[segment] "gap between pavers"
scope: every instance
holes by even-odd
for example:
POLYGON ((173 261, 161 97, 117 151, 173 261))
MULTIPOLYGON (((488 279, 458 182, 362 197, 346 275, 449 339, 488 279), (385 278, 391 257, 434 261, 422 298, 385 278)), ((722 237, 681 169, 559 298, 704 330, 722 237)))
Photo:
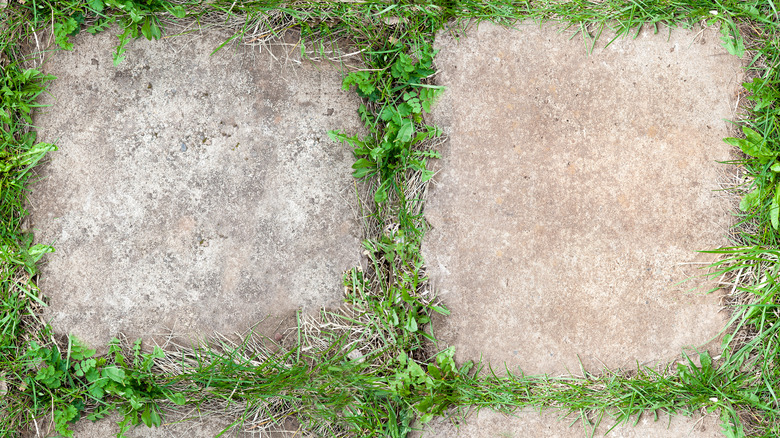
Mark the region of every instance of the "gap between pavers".
POLYGON ((731 149, 721 140, 728 135, 741 76, 741 62, 721 48, 717 30, 642 32, 634 39, 618 39, 605 49, 607 34, 589 56, 581 37, 558 32, 559 26, 523 23, 515 31, 485 23, 457 39, 444 31, 436 39, 438 84, 447 87, 442 101, 434 112, 434 120, 450 134, 424 213, 431 224, 423 249, 433 286, 452 314, 435 324, 437 338, 457 348, 456 359, 489 361, 498 372, 519 367, 528 374, 580 372, 580 360, 588 371, 669 361, 679 355, 682 348, 708 343, 723 328, 728 314, 720 311, 720 293, 702 294, 715 285, 711 280, 681 281, 704 272, 697 269, 714 259, 695 252, 727 245, 731 201, 716 189, 729 168, 717 162, 730 159, 731 149))
POLYGON ((58 143, 59 148, 39 170, 40 179, 30 196, 31 222, 38 243, 53 243, 57 251, 44 259, 39 287, 51 301, 45 315, 57 333, 70 333, 94 347, 102 348, 121 331, 130 338, 161 341, 171 331, 185 342, 218 333, 244 332, 260 321, 262 334, 276 337, 295 324, 294 311, 339 305, 343 301, 342 271, 359 263, 361 229, 355 213, 355 185, 351 175, 352 151, 328 139, 327 129, 360 130, 357 96, 341 89, 341 73, 335 65, 299 61, 289 47, 227 48, 209 56, 231 34, 214 30, 151 42, 142 39, 129 43, 125 61, 115 68, 112 63, 116 31, 75 37, 75 51, 53 53, 44 70, 56 77, 35 120, 41 140, 58 143))

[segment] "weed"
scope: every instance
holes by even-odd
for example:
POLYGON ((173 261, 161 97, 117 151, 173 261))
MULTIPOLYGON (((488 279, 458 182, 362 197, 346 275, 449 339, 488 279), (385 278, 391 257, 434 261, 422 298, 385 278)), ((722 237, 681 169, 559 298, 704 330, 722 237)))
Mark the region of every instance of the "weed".
POLYGON ((69 38, 78 35, 84 27, 87 32, 94 34, 108 29, 115 23, 124 31, 119 35, 119 42, 114 57, 115 66, 122 62, 126 45, 133 39, 143 36, 149 40, 161 38, 163 29, 161 16, 169 14, 179 19, 186 16, 185 7, 166 0, 90 0, 84 1, 76 0, 57 2, 44 0, 37 2, 20 2, 35 22, 52 20, 52 32, 59 47, 66 50, 73 50, 73 44, 69 38))
POLYGON ((131 358, 126 357, 116 338, 110 343, 107 357, 94 358, 95 350, 86 347, 70 336, 65 358, 56 347, 43 347, 32 341, 21 361, 32 371, 38 370, 34 375, 31 371, 22 382, 22 391, 30 398, 36 401, 41 398, 54 401, 53 421, 56 431, 63 436, 72 437, 74 433, 67 427, 82 417, 95 421, 116 410, 123 414, 119 435, 123 435, 130 427, 142 423, 149 427, 162 425, 159 401, 166 400, 179 405, 186 403, 183 394, 166 389, 166 385, 159 383, 151 372, 154 360, 165 357, 163 351, 157 347, 150 353, 141 352, 140 340, 133 345, 131 358), (84 415, 89 408, 92 412, 84 415))
POLYGON ((433 74, 432 65, 435 53, 430 44, 425 43, 411 55, 402 52, 404 47, 399 44, 394 46, 391 52, 385 52, 383 59, 389 62, 390 68, 378 71, 360 71, 349 73, 343 80, 344 89, 350 89, 353 85, 358 94, 376 107, 381 108, 376 115, 369 113, 364 104, 358 109, 365 123, 371 130, 371 136, 362 140, 355 136, 351 137, 339 132, 328 132, 332 139, 350 144, 357 159, 353 166, 355 178, 379 177, 379 186, 374 195, 375 202, 382 203, 388 199, 388 192, 392 187, 395 175, 408 169, 422 173, 423 183, 433 175, 426 167, 427 158, 438 158, 437 152, 415 150, 415 146, 427 140, 441 136, 441 131, 434 127, 422 125, 422 111, 428 112, 442 91, 441 87, 422 83, 422 81, 433 74))

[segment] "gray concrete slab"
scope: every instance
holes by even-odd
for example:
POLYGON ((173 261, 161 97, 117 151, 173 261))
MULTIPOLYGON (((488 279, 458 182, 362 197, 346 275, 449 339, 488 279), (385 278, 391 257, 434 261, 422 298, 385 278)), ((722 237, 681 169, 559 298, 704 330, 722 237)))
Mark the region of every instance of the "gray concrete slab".
POLYGON ((291 47, 226 49, 209 56, 230 34, 213 31, 149 42, 143 39, 129 43, 125 61, 116 68, 112 63, 116 32, 76 36, 74 52, 55 52, 44 69, 58 77, 41 103, 49 105, 36 116, 41 140, 56 142, 60 147, 40 169, 42 180, 33 187, 30 203, 37 242, 53 243, 58 251, 46 257, 39 284, 51 303, 46 315, 57 332, 72 333, 92 346, 103 346, 120 331, 132 338, 173 332, 184 337, 243 331, 267 317, 267 334, 273 334, 282 319, 297 310, 339 305, 343 297, 341 272, 359 262, 360 223, 355 220, 354 182, 350 175, 353 158, 349 148, 328 140, 327 129, 359 130, 358 97, 341 89, 341 74, 335 65, 300 63, 291 47))
POLYGON ((555 25, 526 24, 513 31, 485 23, 458 40, 443 32, 436 40, 438 83, 448 88, 433 117, 451 134, 424 213, 432 225, 423 248, 433 285, 453 314, 437 324, 436 336, 457 349, 456 360, 484 358, 500 370, 503 363, 531 374, 579 372, 579 358, 588 370, 667 361, 679 355, 682 347, 705 344, 722 329, 727 314, 719 312, 719 294, 701 295, 714 284, 704 281, 677 283, 702 272, 696 268, 712 259, 696 252, 727 244, 725 233, 730 223, 730 201, 714 190, 727 167, 716 162, 730 158, 730 148, 724 143, 738 90, 741 62, 722 49, 716 30, 663 32, 657 35, 645 29, 634 39, 619 39, 606 48, 607 34, 589 57, 581 37, 557 32, 555 25))
POLYGON ((719 438, 723 436, 718 418, 713 415, 690 417, 674 417, 670 419, 668 415, 659 415, 657 420, 651 416, 642 416, 636 424, 620 425, 609 431, 614 422, 606 418, 593 434, 592 428, 585 429, 580 421, 575 422, 573 417, 562 419, 560 412, 548 410, 541 413, 533 410, 524 410, 510 416, 485 409, 476 414, 470 415, 464 423, 457 424, 453 420, 441 419, 433 421, 412 434, 413 438, 530 438, 588 438, 592 436, 604 436, 608 430, 608 437, 617 438, 719 438))
MULTIPOLYGON (((161 427, 150 428, 142 424, 129 430, 126 434, 127 438, 180 438, 184 437, 203 438, 216 437, 231 426, 231 421, 221 417, 203 417, 183 421, 177 417, 168 415, 161 427)), ((115 414, 95 422, 84 419, 77 422, 72 428, 75 437, 104 438, 115 438, 120 429, 117 423, 122 418, 115 414)), ((303 437, 308 436, 293 428, 287 428, 280 424, 276 430, 247 432, 237 428, 226 432, 220 437, 231 438, 284 438, 303 437)))

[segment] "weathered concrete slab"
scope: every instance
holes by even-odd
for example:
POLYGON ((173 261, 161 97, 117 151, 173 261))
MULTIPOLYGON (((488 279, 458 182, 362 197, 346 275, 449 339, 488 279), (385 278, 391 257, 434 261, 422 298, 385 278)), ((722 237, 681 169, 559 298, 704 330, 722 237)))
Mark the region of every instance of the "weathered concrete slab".
POLYGON ((241 332, 268 316, 288 315, 296 309, 335 305, 342 301, 341 272, 359 261, 359 224, 354 219, 354 184, 350 174, 351 150, 327 139, 327 129, 358 130, 358 98, 340 88, 341 73, 332 65, 296 63, 288 46, 274 53, 265 48, 225 50, 209 55, 229 34, 206 33, 154 42, 138 39, 129 46, 125 62, 114 68, 111 57, 117 39, 112 31, 95 36, 78 36, 74 52, 56 53, 45 69, 58 77, 43 102, 50 105, 35 119, 44 140, 55 141, 61 148, 41 170, 42 180, 31 195, 32 223, 38 242, 54 243, 58 252, 48 257, 42 271, 41 289, 52 300, 48 316, 58 332, 70 332, 92 345, 101 346, 120 331, 134 337, 172 331, 181 335, 241 332))
MULTIPOLYGON (((166 422, 160 427, 154 427, 150 428, 142 424, 129 430, 125 435, 129 438, 179 438, 184 437, 207 438, 215 437, 231 426, 229 420, 219 417, 205 417, 182 421, 178 418, 166 418, 166 422)), ((120 429, 117 423, 122 417, 118 415, 112 415, 96 422, 85 420, 78 421, 72 428, 75 437, 104 438, 115 438, 120 429)), ((294 428, 287 428, 280 424, 278 429, 261 432, 257 431, 253 433, 234 429, 224 433, 221 437, 230 438, 255 438, 259 437, 278 438, 290 438, 303 435, 294 428)))
MULTIPOLYGON (((423 427, 421 432, 414 432, 414 438, 448 438, 452 437, 467 438, 491 438, 495 437, 508 438, 586 438, 592 436, 603 436, 614 425, 614 421, 605 419, 593 435, 578 422, 572 425, 574 418, 561 419, 559 412, 526 410, 519 412, 514 416, 509 416, 485 409, 468 417, 465 423, 456 425, 453 421, 443 420, 435 420, 423 427)), ((723 436, 718 418, 713 415, 702 417, 670 417, 660 414, 656 422, 652 416, 643 416, 636 425, 620 425, 609 431, 608 437, 617 438, 719 438, 723 436)))
POLYGON ((484 23, 459 41, 444 33, 437 39, 439 82, 448 88, 434 118, 452 134, 425 213, 433 227, 423 247, 432 281, 452 314, 437 326, 437 337, 457 347, 458 360, 484 358, 501 371, 503 363, 530 373, 579 372, 578 356, 589 370, 668 360, 680 354, 681 347, 705 344, 723 327, 726 315, 719 312, 718 294, 685 293, 695 286, 708 290, 712 284, 680 281, 700 273, 693 264, 711 260, 694 252, 727 244, 724 234, 729 224, 729 202, 717 192, 719 176, 727 167, 715 162, 729 159, 730 148, 723 143, 739 83, 740 61, 722 50, 715 30, 654 35, 645 30, 634 40, 618 40, 606 49, 599 45, 589 57, 581 38, 558 33, 554 27, 529 24, 512 31, 484 23))

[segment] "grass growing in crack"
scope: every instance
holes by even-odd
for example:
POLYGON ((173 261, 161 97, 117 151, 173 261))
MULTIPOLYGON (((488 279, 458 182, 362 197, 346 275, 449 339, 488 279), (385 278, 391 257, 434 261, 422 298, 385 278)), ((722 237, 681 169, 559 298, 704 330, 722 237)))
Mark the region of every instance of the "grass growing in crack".
POLYGON ((773 0, 736 1, 674 0, 616 1, 436 1, 353 3, 302 1, 239 2, 219 0, 210 3, 133 0, 13 1, 0 11, 2 150, 0 154, 2 230, 0 247, 2 343, 0 349, 0 430, 12 435, 25 428, 42 432, 45 413, 54 412, 55 430, 68 436, 68 422, 82 416, 100 417, 114 410, 123 414, 123 428, 136 424, 157 425, 169 409, 233 415, 235 426, 258 431, 293 415, 307 431, 323 436, 405 436, 414 418, 428 420, 453 408, 484 407, 510 412, 521 407, 556 408, 576 414, 592 430, 607 416, 626 423, 642 414, 720 412, 726 436, 780 436, 777 389, 780 383, 777 291, 778 262, 777 233, 780 201, 778 111, 778 12, 773 0), (429 158, 434 158, 441 133, 422 118, 442 90, 431 83, 434 34, 451 23, 462 27, 472 20, 488 20, 510 25, 520 19, 562 20, 578 31, 590 49, 606 28, 614 29, 616 38, 635 35, 641 26, 720 25, 724 47, 735 55, 746 54, 750 61, 743 95, 747 109, 740 123, 744 135, 727 140, 746 154, 733 164, 743 170, 741 217, 733 235, 735 247, 716 250, 722 256, 715 273, 731 291, 733 316, 722 356, 681 360, 666 367, 555 378, 517 374, 500 377, 455 364, 452 350, 430 351, 430 316, 448 311, 436 305, 427 284, 420 244, 426 228, 423 213, 429 158), (235 35, 223 45, 262 43, 281 38, 286 30, 296 30, 302 36, 301 53, 311 58, 329 58, 338 43, 350 45, 361 66, 345 76, 344 84, 365 100, 358 110, 369 134, 331 133, 335 139, 349 143, 355 151, 354 177, 366 180, 367 193, 362 199, 367 266, 345 273, 348 308, 300 321, 295 346, 275 350, 249 334, 236 344, 221 338, 199 347, 172 347, 144 353, 139 346, 115 344, 108 356, 94 359, 87 348, 70 339, 55 339, 38 317, 43 300, 35 284, 36 263, 51 247, 35 245, 23 228, 25 187, 32 167, 54 146, 36 143, 29 116, 37 97, 51 78, 40 74, 22 47, 35 45, 38 30, 50 28, 59 47, 70 48, 70 37, 82 31, 98 33, 114 23, 122 28, 114 60, 120 63, 125 45, 135 38, 159 39, 167 28, 183 23, 182 33, 201 25, 235 28, 235 35))
POLYGON ((397 397, 390 391, 378 368, 368 358, 351 354, 354 350, 344 338, 328 343, 328 348, 301 351, 297 349, 281 354, 269 351, 262 339, 247 336, 238 345, 225 339, 194 350, 189 347, 180 348, 169 353, 167 358, 157 364, 172 376, 173 385, 186 394, 189 402, 203 412, 233 413, 235 424, 251 431, 282 424, 287 417, 294 417, 304 428, 321 436, 340 436, 370 433, 385 436, 403 436, 404 418, 407 427, 411 417, 399 408, 397 397))
POLYGON ((31 176, 31 170, 54 145, 37 142, 31 118, 36 98, 44 91, 46 82, 53 78, 25 65, 24 55, 17 45, 20 34, 24 32, 24 22, 11 14, 11 19, 0 24, 0 65, 2 72, 0 79, 0 94, 2 101, 0 112, 0 392, 0 430, 16 431, 33 423, 33 411, 46 405, 33 399, 31 410, 28 399, 17 391, 28 377, 28 372, 19 359, 33 340, 38 338, 42 324, 38 316, 43 300, 33 279, 37 271, 37 263, 44 254, 53 249, 47 245, 33 245, 32 235, 24 232, 22 223, 25 216, 24 201, 26 186, 31 176))

